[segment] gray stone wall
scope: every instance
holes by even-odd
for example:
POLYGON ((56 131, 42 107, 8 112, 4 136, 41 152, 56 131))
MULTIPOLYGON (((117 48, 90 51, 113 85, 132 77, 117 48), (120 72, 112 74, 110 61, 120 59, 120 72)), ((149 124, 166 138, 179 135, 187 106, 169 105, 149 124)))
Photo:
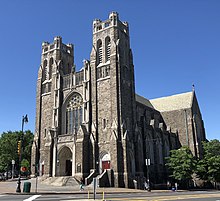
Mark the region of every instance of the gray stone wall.
MULTIPOLYGON (((156 183, 162 183, 166 181, 167 177, 167 170, 165 167, 165 157, 169 156, 169 150, 178 148, 177 141, 176 142, 177 137, 176 134, 172 133, 167 127, 164 120, 161 115, 158 111, 154 109, 137 102, 136 101, 137 109, 136 107, 137 114, 138 130, 140 131, 142 138, 139 142, 137 141, 136 147, 143 146, 143 154, 137 154, 136 157, 138 159, 137 164, 137 171, 143 171, 146 178, 147 177, 146 172, 146 168, 145 159, 150 159, 151 163, 149 168, 151 173, 150 179, 156 183), (141 166, 143 169, 141 170, 141 166)), ((136 151, 140 153, 137 147, 136 151)))
POLYGON ((179 110, 164 112, 161 113, 166 123, 166 124, 170 126, 173 132, 177 131, 178 133, 178 138, 182 147, 183 145, 189 146, 192 152, 195 156, 202 157, 202 146, 201 142, 205 140, 205 135, 203 123, 201 115, 196 97, 194 95, 194 98, 192 102, 192 108, 188 108, 179 110))
POLYGON ((134 99, 133 73, 133 64, 131 63, 129 42, 128 29, 127 25, 120 22, 116 13, 112 13, 106 22, 102 22, 99 20, 95 20, 93 24, 93 49, 91 53, 91 65, 92 105, 92 121, 96 128, 96 132, 95 136, 98 147, 96 161, 99 160, 99 154, 105 151, 109 152, 111 156, 111 166, 117 178, 115 178, 115 184, 121 186, 128 185, 128 178, 121 176, 128 173, 131 168, 127 167, 129 158, 128 155, 127 144, 129 140, 133 140, 133 126, 129 126, 134 123, 134 111, 133 113, 134 99), (106 57, 106 50, 105 41, 108 36, 111 42, 110 65, 110 76, 102 79, 96 76, 98 69, 108 64, 104 60, 106 57), (100 65, 98 62, 98 46, 97 42, 101 40, 102 41, 103 47, 103 61, 100 65), (126 135, 130 136, 124 142, 126 143, 121 143, 122 139, 127 137, 126 135), (110 22, 110 26, 105 26, 103 25, 110 22), (106 128, 103 125, 107 123, 106 128))
MULTIPOLYGON (((111 178, 114 177, 114 186, 119 187, 134 187, 133 179, 137 181, 140 188, 146 174, 146 168, 145 159, 151 159, 150 169, 150 179, 157 183, 165 182, 166 178, 166 169, 164 166, 164 157, 168 156, 171 149, 175 149, 182 145, 189 145, 193 153, 201 158, 202 154, 201 142, 205 139, 204 126, 196 97, 194 96, 192 107, 181 110, 170 111, 161 113, 152 107, 140 102, 136 102, 135 97, 135 91, 134 68, 132 54, 130 47, 128 24, 120 21, 117 13, 112 12, 106 21, 94 20, 93 25, 93 46, 90 57, 90 61, 84 61, 83 69, 78 72, 75 71, 73 52, 73 45, 70 44, 64 45, 61 37, 55 37, 53 43, 46 42, 42 44, 42 50, 41 65, 38 73, 36 103, 36 116, 35 141, 32 148, 32 164, 36 162, 44 165, 44 174, 49 176, 53 175, 66 174, 58 169, 57 170, 58 157, 63 148, 67 150, 62 154, 72 155, 74 175, 79 179, 88 176, 91 169, 96 169, 97 173, 102 173, 102 158, 106 154, 110 155, 111 178), (83 123, 75 136, 66 133, 66 104, 73 93, 79 93, 83 99, 83 123), (51 80, 43 80, 44 72, 44 63, 46 59, 48 63, 52 57, 54 61, 52 68, 52 76, 51 80), (107 47, 106 40, 109 36, 111 44, 110 53, 110 60, 106 61, 107 55, 107 47), (102 40, 102 50, 100 54, 98 46, 98 40, 102 40), (83 75, 83 80, 78 84, 76 80, 78 75, 83 75), (102 61, 100 64, 99 57, 102 53, 102 61), (104 74, 100 74, 100 68, 104 74)), ((65 158, 62 162, 62 167, 65 167, 65 158)), ((34 167, 31 172, 35 172, 34 167)))

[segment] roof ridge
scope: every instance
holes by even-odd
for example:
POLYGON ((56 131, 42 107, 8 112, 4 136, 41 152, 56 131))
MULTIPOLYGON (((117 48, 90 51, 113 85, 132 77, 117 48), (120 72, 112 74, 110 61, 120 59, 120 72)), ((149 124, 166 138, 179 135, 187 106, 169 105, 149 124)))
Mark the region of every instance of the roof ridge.
POLYGON ((187 92, 170 96, 153 99, 150 100, 150 102, 156 110, 161 111, 159 112, 166 111, 171 111, 183 109, 190 108, 192 107, 192 100, 193 92, 191 91, 192 92, 187 92))
POLYGON ((180 95, 188 94, 189 93, 194 93, 191 91, 187 91, 189 92, 185 92, 171 95, 159 97, 157 98, 149 99, 147 99, 151 101, 152 100, 160 99, 165 98, 174 97, 180 95))

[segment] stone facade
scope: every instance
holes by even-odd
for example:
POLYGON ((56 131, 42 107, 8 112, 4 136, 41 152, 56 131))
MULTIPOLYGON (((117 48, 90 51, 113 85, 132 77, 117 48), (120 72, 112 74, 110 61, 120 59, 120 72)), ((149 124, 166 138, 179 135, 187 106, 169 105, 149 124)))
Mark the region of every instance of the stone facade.
POLYGON ((182 134, 185 125, 183 111, 190 114, 187 130, 188 144, 195 154, 201 154, 200 146, 201 142, 205 137, 202 119, 196 98, 194 98, 192 107, 181 111, 170 111, 162 112, 145 98, 135 94, 134 69, 132 53, 130 46, 128 23, 120 21, 117 12, 111 12, 107 21, 93 20, 93 40, 90 60, 84 60, 82 69, 76 73, 72 44, 62 44, 62 37, 55 37, 53 43, 43 42, 42 47, 42 58, 38 74, 36 102, 36 125, 34 141, 32 148, 32 164, 36 164, 32 168, 32 173, 38 172, 40 176, 56 177, 61 176, 72 176, 77 179, 84 178, 86 182, 90 183, 92 178, 97 176, 100 185, 120 187, 135 187, 142 188, 143 180, 147 178, 153 183, 165 183, 167 178, 164 158, 169 155, 169 150, 179 148, 185 139, 182 134), (178 118, 179 123, 173 121, 173 117, 178 118), (146 159, 151 164, 146 164, 146 159))
POLYGON ((202 149, 202 141, 206 141, 204 125, 196 96, 194 89, 192 90, 194 91, 161 98, 150 100, 155 109, 159 110, 163 118, 167 125, 169 125, 172 132, 177 132, 177 136, 180 142, 181 146, 189 146, 192 152, 196 157, 200 158, 203 156, 202 149))

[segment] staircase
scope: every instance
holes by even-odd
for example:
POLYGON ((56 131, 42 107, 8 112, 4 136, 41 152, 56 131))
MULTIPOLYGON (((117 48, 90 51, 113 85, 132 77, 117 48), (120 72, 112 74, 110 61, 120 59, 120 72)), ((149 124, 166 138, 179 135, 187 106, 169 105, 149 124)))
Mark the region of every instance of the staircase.
POLYGON ((75 178, 70 176, 64 176, 62 177, 49 177, 43 180, 42 181, 41 183, 43 184, 57 186, 79 186, 79 184, 75 178))

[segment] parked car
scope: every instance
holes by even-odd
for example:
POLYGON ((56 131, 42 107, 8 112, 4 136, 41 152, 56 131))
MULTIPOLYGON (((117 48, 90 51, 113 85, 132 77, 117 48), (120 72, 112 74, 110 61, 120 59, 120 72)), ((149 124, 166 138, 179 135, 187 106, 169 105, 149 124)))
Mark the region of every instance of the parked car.
POLYGON ((10 171, 6 172, 4 172, 4 177, 5 175, 6 180, 9 179, 13 178, 12 177, 12 172, 10 171))
MULTIPOLYGON (((8 179, 12 179, 12 172, 10 169, 8 172, 0 173, 0 181, 3 181, 8 179)), ((18 176, 18 172, 16 169, 14 172, 13 178, 17 178, 18 176)))

